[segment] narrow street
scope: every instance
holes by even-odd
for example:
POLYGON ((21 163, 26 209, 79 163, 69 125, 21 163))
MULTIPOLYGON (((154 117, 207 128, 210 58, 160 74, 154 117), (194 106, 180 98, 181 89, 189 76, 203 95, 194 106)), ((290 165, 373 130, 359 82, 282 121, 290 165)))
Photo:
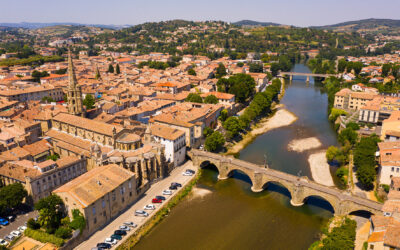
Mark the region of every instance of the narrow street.
POLYGON ((103 228, 99 230, 88 239, 76 247, 76 249, 87 250, 96 247, 97 243, 104 242, 104 240, 112 235, 123 223, 132 221, 139 226, 127 232, 128 234, 112 248, 114 249, 124 241, 128 239, 130 235, 153 216, 165 204, 187 184, 196 176, 183 176, 182 173, 187 169, 191 169, 197 171, 197 168, 193 166, 192 161, 187 161, 185 164, 173 170, 168 177, 152 185, 150 189, 145 192, 144 196, 130 207, 130 208, 103 228), (155 210, 145 210, 151 215, 147 217, 138 217, 134 215, 136 209, 143 210, 144 206, 151 203, 151 200, 157 195, 162 195, 162 191, 168 189, 171 183, 172 182, 177 182, 182 184, 182 187, 174 191, 171 196, 163 195, 167 199, 161 204, 157 204, 155 210))

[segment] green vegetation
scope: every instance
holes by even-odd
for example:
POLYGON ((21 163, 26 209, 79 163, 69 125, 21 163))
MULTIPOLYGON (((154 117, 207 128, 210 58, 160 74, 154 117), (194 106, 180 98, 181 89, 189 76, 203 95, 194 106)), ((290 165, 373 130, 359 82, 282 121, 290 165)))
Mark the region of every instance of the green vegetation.
POLYGON ((243 103, 247 101, 250 96, 254 93, 255 83, 254 79, 249 75, 245 74, 236 74, 228 78, 223 78, 219 79, 217 83, 218 91, 227 93, 234 94, 237 102, 243 103))
POLYGON ((215 76, 216 78, 220 78, 226 75, 227 75, 226 69, 224 65, 225 64, 220 63, 219 64, 216 70, 215 76))
POLYGON ((190 93, 185 100, 185 101, 190 102, 199 103, 203 103, 203 100, 199 94, 195 93, 190 93))
POLYGON ((197 75, 196 71, 192 68, 191 67, 188 71, 188 74, 191 75, 196 76, 197 75))
POLYGON ((8 59, 0 60, 0 66, 6 66, 25 65, 33 65, 31 66, 37 65, 41 65, 47 62, 55 62, 64 61, 64 58, 60 56, 42 56, 36 55, 28 58, 18 59, 8 59))
POLYGON ((205 143, 205 149, 208 151, 213 152, 218 150, 222 148, 225 143, 225 139, 223 135, 219 132, 218 131, 214 131, 213 133, 206 138, 205 143))
POLYGON ((87 110, 95 108, 94 107, 95 101, 94 97, 90 94, 86 94, 86 95, 83 101, 83 105, 85 106, 87 110))
POLYGON ((263 71, 263 64, 261 63, 250 63, 249 66, 249 71, 253 73, 262 73, 263 71))
POLYGON ((61 157, 56 153, 55 153, 51 155, 49 155, 45 158, 47 158, 47 160, 51 160, 55 161, 61 157))
POLYGON ((62 207, 63 209, 64 204, 62 200, 59 196, 55 195, 51 195, 49 196, 41 199, 35 204, 35 208, 39 213, 39 217, 38 221, 42 228, 43 227, 49 233, 54 233, 57 228, 61 225, 61 221, 63 213, 62 207))
POLYGON ((81 234, 86 226, 86 221, 84 217, 81 212, 77 209, 73 209, 72 212, 73 219, 69 224, 70 227, 75 230, 79 229, 80 231, 81 234))
POLYGON ((355 144, 357 141, 358 135, 351 127, 347 127, 347 128, 341 131, 338 136, 338 141, 343 145, 347 142, 348 142, 352 145, 356 145, 355 144))
POLYGON ((115 74, 120 74, 121 72, 120 71, 120 67, 118 63, 116 66, 115 72, 117 73, 115 74))
POLYGON ((356 231, 357 226, 356 221, 350 219, 350 218, 346 217, 339 226, 334 227, 329 231, 327 227, 322 231, 326 231, 322 237, 322 240, 314 242, 309 248, 309 250, 331 250, 335 249, 346 250, 350 250, 354 249, 355 245, 356 231))
POLYGON ((204 99, 204 103, 209 104, 217 104, 219 102, 218 98, 214 95, 209 95, 204 99))
POLYGON ((112 64, 109 64, 108 71, 108 73, 114 73, 114 68, 112 64))
POLYGON ((65 243, 64 239, 60 238, 56 236, 42 231, 36 230, 29 228, 27 228, 24 232, 24 233, 26 236, 39 241, 43 243, 47 243, 48 242, 60 247, 65 243))
POLYGON ((34 79, 34 81, 39 82, 40 82, 40 78, 43 77, 49 76, 49 75, 47 71, 39 72, 41 71, 34 70, 31 75, 34 79))
POLYGON ((376 171, 375 168, 376 164, 375 159, 375 153, 377 149, 377 143, 381 140, 375 135, 371 135, 373 136, 365 137, 361 138, 361 139, 356 146, 354 152, 354 164, 357 168, 356 176, 359 182, 363 185, 365 189, 369 190, 373 189, 376 175, 376 171))
POLYGON ((14 208, 22 204, 23 200, 27 197, 28 193, 27 192, 21 183, 12 183, 14 184, 7 185, 1 188, 0 189, 0 214, 4 214, 14 208))
POLYGON ((224 129, 227 131, 227 138, 232 138, 238 135, 240 131, 241 130, 243 129, 237 117, 232 116, 228 118, 227 118, 225 122, 223 124, 224 129))
POLYGON ((148 61, 146 62, 140 62, 138 66, 138 68, 143 68, 144 66, 148 66, 150 68, 162 70, 164 70, 170 67, 175 67, 179 64, 173 61, 164 62, 152 61, 148 61))

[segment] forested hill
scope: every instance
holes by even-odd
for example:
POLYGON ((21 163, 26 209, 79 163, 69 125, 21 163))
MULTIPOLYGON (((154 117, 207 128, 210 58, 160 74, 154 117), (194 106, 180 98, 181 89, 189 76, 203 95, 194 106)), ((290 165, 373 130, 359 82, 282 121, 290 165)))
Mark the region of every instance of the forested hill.
POLYGON ((350 21, 331 25, 321 26, 316 26, 311 28, 313 28, 333 30, 354 31, 376 31, 383 30, 396 29, 400 30, 400 20, 386 19, 377 19, 372 18, 368 19, 354 21, 350 21))
POLYGON ((232 23, 233 25, 242 26, 281 26, 281 24, 270 22, 261 22, 250 20, 243 20, 236 22, 232 23))

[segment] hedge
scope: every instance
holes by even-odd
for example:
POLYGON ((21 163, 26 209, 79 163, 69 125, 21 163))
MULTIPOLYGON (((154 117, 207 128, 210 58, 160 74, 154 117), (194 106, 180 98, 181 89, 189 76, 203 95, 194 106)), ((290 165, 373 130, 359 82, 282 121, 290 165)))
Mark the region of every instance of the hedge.
POLYGON ((39 241, 43 243, 51 243, 57 246, 58 247, 62 246, 65 242, 64 240, 55 236, 42 231, 30 229, 31 228, 27 228, 24 232, 24 233, 26 236, 39 241))

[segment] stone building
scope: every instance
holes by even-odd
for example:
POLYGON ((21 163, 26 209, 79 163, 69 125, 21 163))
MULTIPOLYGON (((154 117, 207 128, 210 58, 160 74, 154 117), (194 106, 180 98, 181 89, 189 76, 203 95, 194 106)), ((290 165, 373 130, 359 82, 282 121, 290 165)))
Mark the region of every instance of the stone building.
POLYGON ((72 60, 71 53, 69 50, 68 59, 68 75, 69 83, 67 91, 68 110, 69 114, 80 116, 84 116, 85 114, 83 107, 82 93, 81 86, 79 86, 76 77, 72 60))
POLYGON ((110 164, 92 170, 86 173, 64 185, 53 191, 53 193, 61 197, 70 216, 72 216, 72 209, 78 209, 83 214, 86 220, 86 229, 88 234, 93 233, 124 211, 127 206, 131 204, 137 199, 139 191, 137 188, 135 174, 121 167, 114 164, 110 164))

